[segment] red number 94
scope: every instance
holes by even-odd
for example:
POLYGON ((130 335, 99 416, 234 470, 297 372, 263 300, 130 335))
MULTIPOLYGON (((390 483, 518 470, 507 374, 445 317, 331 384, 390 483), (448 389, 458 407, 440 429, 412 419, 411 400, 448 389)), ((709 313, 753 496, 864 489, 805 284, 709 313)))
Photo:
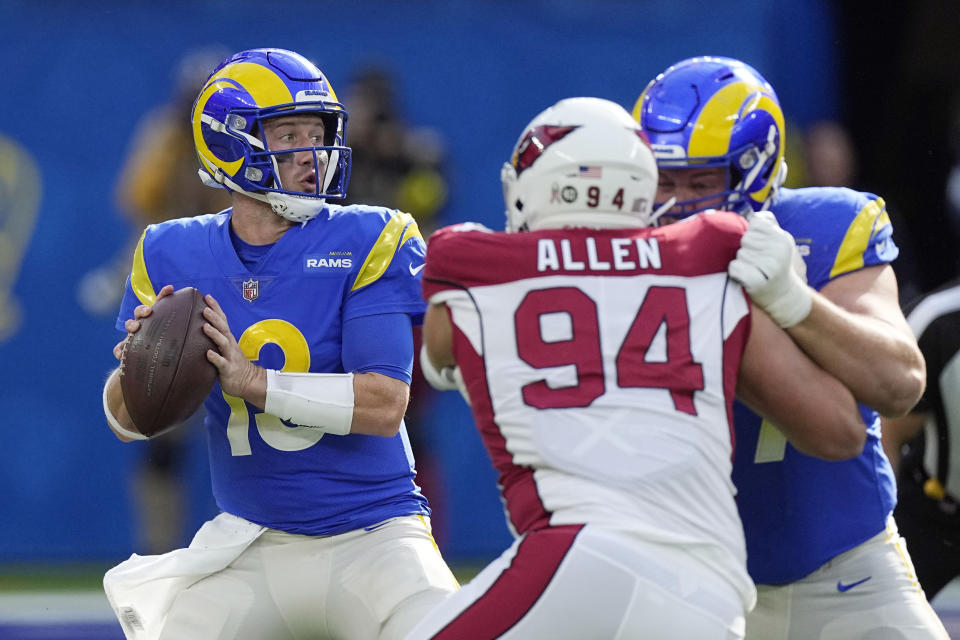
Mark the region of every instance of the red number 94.
MULTIPOLYGON (((597 304, 585 293, 574 286, 530 291, 519 305, 514 317, 519 358, 532 367, 538 369, 574 365, 578 382, 571 386, 552 388, 543 379, 524 385, 521 391, 525 403, 538 409, 587 407, 605 392, 607 382, 604 378, 597 304), (547 341, 541 333, 541 316, 556 313, 567 313, 571 324, 571 335, 568 339, 547 341)), ((690 345, 690 318, 684 289, 676 287, 650 287, 618 351, 615 361, 617 386, 624 388, 660 388, 668 390, 676 410, 696 416, 693 393, 704 388, 702 365, 693 360, 690 345), (646 355, 662 324, 666 329, 666 361, 647 362, 646 355)))

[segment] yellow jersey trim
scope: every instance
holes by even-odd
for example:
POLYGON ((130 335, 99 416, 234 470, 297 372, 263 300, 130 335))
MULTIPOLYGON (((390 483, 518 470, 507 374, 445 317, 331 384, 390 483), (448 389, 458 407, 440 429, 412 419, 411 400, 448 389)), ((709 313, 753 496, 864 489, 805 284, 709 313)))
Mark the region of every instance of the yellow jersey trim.
POLYGON ((384 274, 391 263, 397 249, 410 239, 415 237, 423 239, 416 222, 410 214, 402 212, 396 212, 387 223, 361 267, 352 287, 351 292, 371 284, 384 274))
POLYGON ((144 258, 143 247, 146 231, 145 229, 139 240, 134 254, 133 263, 130 279, 132 290, 142 304, 149 305, 153 305, 156 300, 156 294, 148 273, 144 258))
POLYGON ((830 273, 831 278, 863 268, 864 264, 863 254, 866 250, 870 240, 877 231, 891 223, 882 198, 877 198, 863 207, 848 228, 830 273))

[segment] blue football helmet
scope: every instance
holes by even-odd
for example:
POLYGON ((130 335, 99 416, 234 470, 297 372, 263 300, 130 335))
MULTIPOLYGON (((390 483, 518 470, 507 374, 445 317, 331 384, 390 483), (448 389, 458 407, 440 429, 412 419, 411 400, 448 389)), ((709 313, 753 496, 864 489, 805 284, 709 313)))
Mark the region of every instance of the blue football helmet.
POLYGON ((194 105, 192 113, 193 138, 200 165, 200 177, 207 185, 239 192, 269 204, 275 213, 293 222, 304 222, 321 212, 326 198, 345 198, 351 163, 351 150, 346 145, 346 112, 323 73, 311 62, 295 52, 272 48, 242 51, 221 62, 207 80, 194 105), (272 152, 261 138, 263 119, 294 114, 316 114, 324 120, 325 130, 323 145, 272 152), (311 151, 318 180, 313 194, 286 189, 279 179, 278 157, 298 151, 311 151))
POLYGON ((715 203, 718 194, 724 197, 722 208, 743 214, 767 208, 786 178, 784 117, 774 89, 755 69, 740 61, 722 57, 695 57, 680 62, 670 67, 648 84, 634 106, 633 115, 650 141, 660 170, 720 166, 726 169, 727 191, 709 196, 677 202, 681 213, 670 212, 664 216, 685 217, 708 208, 720 208, 715 204, 704 204, 708 200, 715 203))

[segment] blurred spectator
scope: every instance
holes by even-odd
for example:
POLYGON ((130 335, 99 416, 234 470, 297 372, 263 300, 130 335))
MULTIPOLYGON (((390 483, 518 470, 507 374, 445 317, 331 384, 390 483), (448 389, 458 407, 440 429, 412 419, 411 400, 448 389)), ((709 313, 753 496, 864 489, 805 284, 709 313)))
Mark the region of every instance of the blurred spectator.
MULTIPOLYGON (((877 11, 869 0, 850 0, 831 4, 838 19, 838 61, 842 75, 845 121, 857 143, 864 189, 881 184, 888 200, 897 203, 904 223, 894 222, 894 228, 912 233, 917 256, 922 256, 922 264, 915 269, 916 289, 925 293, 943 284, 958 270, 958 227, 951 224, 943 190, 952 161, 949 136, 945 135, 955 114, 960 75, 960 57, 954 54, 960 33, 960 4, 954 0, 928 0, 900 4, 897 11, 877 11), (884 34, 884 47, 875 47, 876 34, 884 34)), ((901 296, 901 301, 910 301, 917 296, 901 296)), ((899 234, 895 241, 903 248, 899 234)), ((904 262, 902 256, 894 265, 904 262)))
POLYGON ((13 293, 28 245, 32 237, 40 205, 41 195, 41 177, 35 156, 12 139, 0 132, 0 194, 4 195, 0 203, 0 344, 14 336, 22 325, 21 304, 13 293))
POLYGON ((786 136, 785 154, 789 169, 784 186, 791 188, 798 188, 806 186, 844 186, 855 188, 859 185, 858 174, 859 166, 856 149, 848 131, 842 123, 834 120, 820 120, 806 126, 787 120, 787 130, 800 134, 786 136))
MULTIPOLYGON (((347 125, 347 144, 353 149, 351 174, 344 203, 358 203, 395 208, 413 215, 425 240, 437 226, 437 219, 447 201, 447 184, 443 170, 446 157, 445 144, 441 135, 431 128, 409 126, 401 115, 394 79, 387 69, 377 66, 366 66, 357 73, 353 82, 341 97, 350 115, 347 125)), ((420 370, 419 357, 415 357, 410 397, 406 418, 411 445, 417 461, 417 482, 433 507, 431 519, 434 536, 442 546, 447 537, 446 499, 441 468, 433 453, 429 434, 431 411, 437 392, 427 384, 420 370)), ((421 328, 414 326, 414 353, 419 353, 421 342, 421 328)))
POLYGON ((183 125, 189 121, 191 105, 208 74, 230 52, 220 47, 198 48, 185 55, 176 65, 171 98, 148 112, 138 122, 115 187, 116 208, 130 221, 133 232, 128 243, 119 248, 111 261, 83 276, 78 291, 79 303, 89 314, 110 315, 116 313, 123 291, 123 287, 129 268, 129 259, 145 226, 173 218, 216 212, 231 205, 227 191, 205 187, 197 175, 198 165, 189 128, 183 125))
POLYGON ((210 72, 230 51, 212 47, 195 50, 183 57, 178 64, 173 95, 170 101, 145 114, 137 127, 126 163, 123 167, 116 188, 116 196, 120 210, 129 217, 139 236, 143 226, 189 215, 217 212, 230 206, 229 194, 225 190, 206 187, 200 180, 197 173, 199 166, 189 128, 184 126, 189 120, 192 104, 210 72))
MULTIPOLYGON (((129 219, 134 232, 109 263, 86 275, 80 286, 80 302, 89 313, 115 314, 119 306, 134 249, 143 229, 148 225, 170 219, 217 212, 231 206, 228 191, 205 187, 196 173, 199 167, 189 124, 191 106, 211 70, 231 53, 227 50, 213 46, 190 51, 177 64, 172 94, 169 101, 146 113, 138 124, 115 188, 118 209, 129 219)), ((134 487, 138 553, 159 554, 185 545, 193 528, 188 522, 189 494, 184 477, 190 442, 200 431, 187 425, 151 440, 145 448, 134 487)), ((202 411, 190 420, 198 425, 202 420, 202 411)))
MULTIPOLYGON (((872 188, 861 181, 858 153, 853 139, 846 125, 834 120, 820 120, 806 127, 800 141, 788 141, 788 171, 787 186, 826 186, 847 187, 872 193, 872 188)), ((900 286, 899 299, 902 303, 916 298, 922 292, 913 227, 901 212, 898 203, 886 198, 887 212, 893 224, 895 242, 900 250, 900 256, 891 265, 895 272, 900 286)))
POLYGON ((360 71, 344 96, 344 102, 350 114, 347 142, 353 149, 353 162, 346 203, 360 203, 390 207, 411 213, 415 218, 425 238, 435 226, 434 219, 447 201, 447 185, 442 171, 446 153, 444 143, 439 133, 429 128, 408 126, 400 115, 394 81, 387 69, 368 66, 360 71))
POLYGON ((845 127, 834 121, 821 121, 815 123, 806 130, 804 139, 807 185, 812 186, 854 186, 857 181, 857 160, 851 137, 845 127))

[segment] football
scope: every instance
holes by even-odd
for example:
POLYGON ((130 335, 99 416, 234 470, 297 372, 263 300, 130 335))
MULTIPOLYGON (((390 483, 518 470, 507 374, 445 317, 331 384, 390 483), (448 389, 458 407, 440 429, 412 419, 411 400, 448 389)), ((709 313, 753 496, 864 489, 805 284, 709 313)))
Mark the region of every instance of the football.
POLYGON ((130 336, 124 349, 120 365, 120 382, 124 402, 137 430, 144 436, 153 437, 171 429, 192 415, 210 393, 217 376, 217 368, 206 359, 206 350, 216 348, 212 340, 201 330, 205 322, 201 310, 206 306, 201 293, 193 287, 185 287, 156 301, 149 316, 141 320, 141 328, 130 336))

